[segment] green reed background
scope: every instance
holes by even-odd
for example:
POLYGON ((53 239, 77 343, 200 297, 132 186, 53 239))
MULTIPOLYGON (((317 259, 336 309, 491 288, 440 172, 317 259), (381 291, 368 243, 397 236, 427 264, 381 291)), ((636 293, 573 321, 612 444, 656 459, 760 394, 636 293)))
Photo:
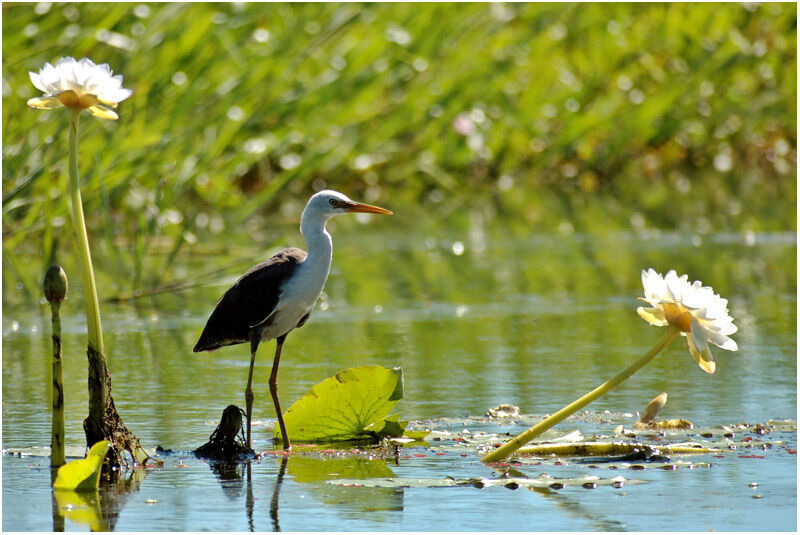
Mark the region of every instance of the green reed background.
POLYGON ((689 233, 796 231, 796 4, 55 4, 3 4, 3 288, 12 294, 38 298, 41 275, 48 264, 71 254, 74 248, 66 192, 66 113, 29 110, 24 101, 37 93, 26 73, 67 54, 109 63, 135 93, 120 105, 118 123, 84 118, 79 155, 84 201, 101 284, 121 294, 189 276, 170 270, 176 257, 189 253, 259 253, 294 232, 301 207, 312 191, 327 186, 396 211, 392 227, 445 225, 465 229, 497 220, 509 233, 643 231, 667 228, 689 233))

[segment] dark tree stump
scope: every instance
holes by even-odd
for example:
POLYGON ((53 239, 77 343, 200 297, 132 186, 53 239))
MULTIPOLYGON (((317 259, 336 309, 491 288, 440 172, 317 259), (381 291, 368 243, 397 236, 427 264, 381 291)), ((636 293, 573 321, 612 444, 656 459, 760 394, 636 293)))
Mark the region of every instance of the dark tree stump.
POLYGON ((243 411, 235 405, 230 405, 224 409, 220 423, 211 435, 208 442, 196 449, 194 453, 196 457, 224 461, 236 461, 245 460, 253 457, 256 453, 245 444, 245 440, 242 434, 242 417, 243 411))
POLYGON ((141 446, 138 439, 124 424, 116 409, 111 392, 111 379, 103 355, 90 347, 86 350, 89 363, 89 375, 88 379, 89 393, 89 415, 83 423, 88 448, 101 440, 108 440, 111 444, 107 456, 107 462, 104 466, 104 475, 111 469, 117 469, 123 466, 130 466, 122 453, 127 452, 131 459, 131 464, 144 466, 149 457, 141 446))

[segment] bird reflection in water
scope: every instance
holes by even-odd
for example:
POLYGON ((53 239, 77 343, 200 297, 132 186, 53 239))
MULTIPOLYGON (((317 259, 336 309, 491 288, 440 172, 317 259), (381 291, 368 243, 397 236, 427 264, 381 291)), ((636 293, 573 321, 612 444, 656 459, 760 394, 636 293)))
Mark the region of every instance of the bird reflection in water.
MULTIPOLYGON (((257 457, 254 451, 246 446, 242 425, 243 410, 234 405, 229 405, 223 412, 220 423, 211 435, 208 442, 194 451, 196 457, 208 459, 210 468, 220 481, 223 492, 231 500, 239 499, 245 490, 245 508, 250 532, 254 531, 254 497, 252 485, 252 463, 257 457)), ((280 531, 278 516, 279 492, 286 470, 288 458, 284 457, 281 462, 269 510, 273 531, 280 531)))
POLYGON ((272 521, 273 529, 276 532, 281 531, 278 518, 279 496, 280 490, 285 474, 288 461, 288 457, 283 457, 281 463, 277 477, 277 480, 273 492, 270 508, 270 517, 272 521))
MULTIPOLYGON (((254 497, 252 481, 252 461, 244 462, 216 462, 210 464, 210 468, 220 481, 224 493, 230 500, 239 499, 244 491, 245 496, 245 510, 248 521, 248 527, 251 532, 255 532, 254 519, 254 497)), ((282 458, 270 504, 269 513, 273 531, 281 531, 279 523, 278 513, 280 488, 285 475, 288 458, 282 458)))

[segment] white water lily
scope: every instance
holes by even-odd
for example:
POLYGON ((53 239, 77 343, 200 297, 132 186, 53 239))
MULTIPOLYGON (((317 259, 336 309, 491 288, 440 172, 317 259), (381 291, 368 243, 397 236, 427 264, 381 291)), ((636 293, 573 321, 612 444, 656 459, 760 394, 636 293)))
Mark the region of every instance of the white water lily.
POLYGON ((691 354, 705 372, 714 373, 715 365, 708 346, 712 343, 724 349, 734 351, 738 349, 736 343, 727 336, 737 331, 732 318, 728 315, 727 300, 714 293, 712 288, 703 286, 699 280, 689 285, 687 274, 679 277, 673 269, 664 278, 652 269, 641 271, 645 297, 640 299, 649 303, 651 308, 640 307, 636 310, 640 316, 653 325, 668 326, 661 338, 646 354, 609 380, 488 453, 480 460, 485 463, 493 463, 503 460, 524 445, 618 386, 656 357, 679 334, 686 336, 691 354))
POLYGON ((674 270, 670 270, 664 277, 651 268, 647 271, 641 271, 645 297, 640 299, 650 304, 651 308, 640 307, 636 310, 640 316, 651 324, 658 326, 676 325, 687 339, 691 355, 704 371, 714 374, 715 364, 708 344, 713 344, 725 350, 736 351, 738 347, 735 341, 728 337, 738 330, 728 312, 727 300, 714 293, 713 289, 696 280, 690 284, 687 275, 678 276, 674 270))
POLYGON ((98 65, 87 58, 76 60, 70 56, 60 58, 54 66, 47 62, 38 73, 28 72, 34 86, 45 93, 44 96, 32 98, 27 102, 28 106, 39 109, 51 109, 63 106, 80 110, 85 109, 99 118, 117 120, 118 116, 111 108, 116 108, 120 102, 131 95, 132 91, 122 87, 123 75, 114 75, 107 63, 98 65))

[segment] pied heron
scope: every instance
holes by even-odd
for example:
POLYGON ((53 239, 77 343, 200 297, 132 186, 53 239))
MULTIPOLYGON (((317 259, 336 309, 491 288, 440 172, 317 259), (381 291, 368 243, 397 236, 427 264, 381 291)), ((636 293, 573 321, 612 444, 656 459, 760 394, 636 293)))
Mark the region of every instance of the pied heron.
POLYGON ((219 300, 194 348, 193 352, 212 351, 224 346, 250 342, 251 356, 247 386, 245 392, 248 448, 251 443, 251 427, 253 396, 251 385, 256 352, 260 342, 276 339, 276 349, 269 381, 270 390, 282 436, 284 449, 289 449, 290 445, 277 395, 277 372, 283 343, 290 330, 301 326, 307 321, 328 277, 332 258, 332 241, 325 224, 333 217, 341 214, 357 212, 391 215, 390 211, 380 207, 359 203, 336 191, 326 190, 317 193, 310 198, 301 216, 300 231, 306 241, 308 252, 295 248, 284 249, 247 271, 219 300))

